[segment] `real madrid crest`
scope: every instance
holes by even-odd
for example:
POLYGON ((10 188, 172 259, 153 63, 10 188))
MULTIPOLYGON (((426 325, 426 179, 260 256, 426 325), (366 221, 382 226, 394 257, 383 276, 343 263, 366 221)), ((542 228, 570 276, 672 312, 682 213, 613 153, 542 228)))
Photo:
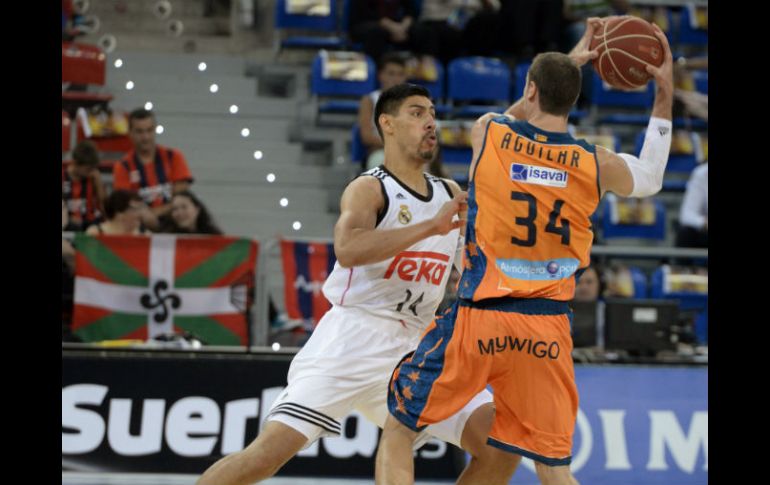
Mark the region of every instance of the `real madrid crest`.
POLYGON ((409 223, 410 222, 412 218, 412 214, 409 210, 407 205, 400 205, 400 210, 398 216, 398 218, 399 222, 405 225, 409 223))

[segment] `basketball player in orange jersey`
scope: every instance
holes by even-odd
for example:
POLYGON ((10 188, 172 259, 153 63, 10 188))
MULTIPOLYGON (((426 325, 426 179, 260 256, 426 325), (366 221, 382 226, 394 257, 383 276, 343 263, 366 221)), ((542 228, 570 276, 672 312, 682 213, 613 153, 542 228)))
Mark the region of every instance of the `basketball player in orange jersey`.
POLYGON ((665 36, 657 26, 655 32, 666 52, 661 68, 647 68, 657 83, 655 102, 640 157, 612 152, 573 138, 567 132, 567 117, 579 94, 581 83, 580 66, 598 54, 588 51, 588 44, 599 19, 591 19, 585 36, 569 55, 551 52, 536 56, 529 70, 524 96, 503 115, 490 113, 478 119, 472 131, 473 161, 470 167, 466 245, 457 303, 429 326, 414 354, 395 368, 389 388, 389 413, 376 460, 377 485, 405 485, 413 483, 413 463, 410 444, 421 429, 452 414, 489 383, 493 387, 496 413, 487 443, 506 457, 507 482, 523 455, 534 460, 540 483, 548 485, 577 484, 569 469, 578 402, 571 352, 569 301, 574 297, 575 277, 588 266, 593 236, 589 219, 607 190, 623 196, 646 197, 659 192, 670 148, 673 87, 671 51, 665 36))
MULTIPOLYGON (((392 371, 402 357, 415 349, 423 331, 435 316, 455 259, 460 260, 464 246, 459 235, 465 223, 456 216, 466 209, 467 194, 454 182, 424 174, 425 166, 433 159, 437 146, 435 111, 427 90, 417 85, 401 84, 384 91, 375 106, 375 121, 385 146, 385 164, 369 170, 350 183, 341 197, 341 215, 335 227, 334 247, 338 259, 322 290, 332 306, 290 365, 287 386, 272 405, 259 436, 245 449, 220 459, 198 480, 199 485, 243 485, 269 478, 301 450, 323 436, 339 436, 342 429, 341 420, 354 410, 382 428, 387 417, 387 389, 392 371)), ((461 447, 475 457, 460 477, 461 483, 493 483, 502 468, 490 459, 500 459, 496 450, 485 443, 494 413, 491 393, 482 388, 446 419, 429 427, 417 440, 418 445, 431 436, 461 447)))

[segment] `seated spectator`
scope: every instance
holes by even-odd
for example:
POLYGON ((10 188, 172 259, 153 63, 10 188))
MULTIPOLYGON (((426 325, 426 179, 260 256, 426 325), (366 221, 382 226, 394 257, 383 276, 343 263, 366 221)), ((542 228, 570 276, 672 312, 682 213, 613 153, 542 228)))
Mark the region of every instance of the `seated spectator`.
POLYGON ((383 143, 374 122, 374 109, 382 91, 406 81, 406 67, 404 58, 395 54, 386 54, 380 59, 377 73, 380 88, 361 98, 358 117, 362 141, 367 149, 368 157, 366 164, 367 170, 383 163, 384 159, 383 143))
POLYGON ((708 95, 697 91, 692 71, 697 70, 708 70, 708 57, 698 58, 689 58, 680 57, 674 65, 674 82, 675 88, 674 93, 675 99, 674 108, 674 116, 693 116, 708 121, 708 95))
POLYGON ((499 0, 423 0, 420 18, 413 30, 414 51, 423 57, 422 66, 429 65, 430 60, 425 57, 438 58, 444 64, 461 55, 493 56, 498 26, 497 12, 500 8, 499 0))
POLYGON ((190 191, 183 191, 174 195, 171 202, 172 207, 170 220, 158 231, 164 233, 183 234, 204 234, 221 235, 223 233, 213 221, 205 205, 190 191))
POLYGON ((413 0, 357 0, 351 2, 349 20, 349 30, 352 40, 358 43, 362 43, 364 52, 374 59, 380 59, 389 48, 396 47, 401 50, 408 50, 410 45, 410 35, 412 24, 416 17, 413 0))
POLYGON ((103 208, 103 203, 105 192, 98 169, 99 155, 96 147, 90 140, 83 140, 77 144, 73 151, 74 162, 62 169, 62 195, 68 211, 68 223, 64 230, 71 231, 84 231, 91 225, 102 220, 103 208))
POLYGON ((603 287, 601 277, 597 268, 593 264, 585 269, 576 282, 574 300, 580 302, 596 302, 602 297, 603 287))
POLYGON ((680 209, 679 222, 679 230, 677 234, 676 245, 680 247, 703 248, 708 248, 708 161, 694 170, 687 184, 685 195, 680 209))
POLYGON ((114 188, 136 192, 152 210, 142 212, 142 223, 151 230, 156 230, 168 219, 171 208, 170 202, 173 194, 189 189, 193 179, 185 158, 181 151, 156 144, 155 138, 156 130, 156 121, 152 112, 144 109, 136 109, 129 114, 129 135, 134 147, 122 160, 115 164, 113 170, 114 188))
POLYGON ((569 49, 577 43, 582 37, 585 31, 586 24, 586 20, 591 17, 604 17, 612 15, 622 15, 628 13, 631 7, 629 0, 563 0, 563 18, 565 26, 565 38, 563 46, 569 49))
POLYGON ((116 190, 106 199, 104 206, 107 221, 90 226, 86 232, 89 235, 149 235, 147 231, 142 229, 142 213, 150 211, 139 196, 133 192, 125 190, 116 190))

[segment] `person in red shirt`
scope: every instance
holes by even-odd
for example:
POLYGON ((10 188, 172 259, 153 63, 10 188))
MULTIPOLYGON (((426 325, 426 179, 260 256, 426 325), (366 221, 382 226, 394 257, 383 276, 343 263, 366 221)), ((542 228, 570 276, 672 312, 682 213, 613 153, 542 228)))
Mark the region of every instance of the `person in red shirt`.
POLYGON ((113 189, 122 189, 136 192, 152 210, 144 212, 142 223, 151 230, 157 230, 161 222, 168 218, 171 208, 171 200, 174 194, 188 190, 193 179, 186 160, 180 150, 159 145, 155 142, 156 122, 153 112, 143 109, 136 109, 129 114, 129 134, 134 147, 126 156, 113 166, 113 189))
POLYGON ((62 196, 68 212, 68 223, 64 230, 71 231, 83 231, 93 224, 99 222, 103 219, 103 204, 106 194, 98 169, 99 159, 99 154, 95 145, 90 140, 83 140, 77 144, 73 151, 73 163, 62 166, 62 196))

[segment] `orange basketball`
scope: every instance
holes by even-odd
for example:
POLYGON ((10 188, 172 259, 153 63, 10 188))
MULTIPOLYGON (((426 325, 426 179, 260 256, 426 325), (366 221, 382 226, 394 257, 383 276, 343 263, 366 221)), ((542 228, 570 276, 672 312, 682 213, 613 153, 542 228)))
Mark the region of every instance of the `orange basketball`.
POLYGON ((612 86, 619 89, 634 89, 645 85, 653 77, 647 73, 645 66, 649 64, 658 68, 664 61, 664 49, 654 32, 652 25, 643 19, 633 16, 614 16, 605 18, 604 25, 595 32, 590 46, 591 50, 598 49, 599 56, 593 60, 594 67, 602 79, 612 86))

